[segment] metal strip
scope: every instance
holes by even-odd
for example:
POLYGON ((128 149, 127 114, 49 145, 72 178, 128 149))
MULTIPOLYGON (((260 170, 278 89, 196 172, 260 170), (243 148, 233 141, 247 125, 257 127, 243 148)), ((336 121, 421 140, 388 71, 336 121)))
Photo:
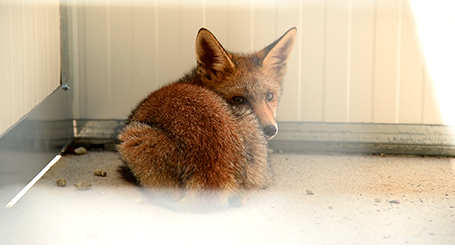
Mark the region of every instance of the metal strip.
POLYGON ((338 123, 298 122, 282 122, 278 124, 280 129, 277 136, 269 142, 269 147, 275 150, 309 152, 341 152, 345 153, 402 154, 427 155, 442 155, 455 156, 455 127, 451 126, 437 125, 391 124, 338 123))
MULTIPOLYGON (((279 128, 279 134, 269 142, 269 147, 277 151, 312 152, 340 152, 344 153, 401 154, 428 155, 440 155, 455 156, 455 126, 433 125, 393 124, 336 123, 300 122, 278 122, 279 128)), ((113 143, 124 124, 125 120, 76 120, 76 133, 75 138, 81 140, 103 141, 113 143)))
POLYGON ((74 139, 72 121, 72 116, 71 99, 69 91, 63 87, 59 87, 50 95, 0 137, 0 208, 3 207, 25 186, 58 154, 74 139))
POLYGON ((75 131, 75 137, 79 139, 109 139, 116 140, 118 134, 125 124, 125 120, 110 120, 112 119, 96 120, 78 119, 74 121, 75 131))

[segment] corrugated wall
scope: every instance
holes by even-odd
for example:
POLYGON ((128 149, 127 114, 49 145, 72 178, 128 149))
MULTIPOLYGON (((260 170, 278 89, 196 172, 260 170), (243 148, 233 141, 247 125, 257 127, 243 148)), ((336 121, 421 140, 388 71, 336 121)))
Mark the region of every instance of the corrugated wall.
POLYGON ((59 6, 59 0, 36 1, 26 0, 0 0, 0 125, 0 135, 4 132, 32 109, 54 90, 59 86, 60 80, 60 34, 59 27, 60 23, 59 6))
MULTIPOLYGON (((201 0, 183 1, 155 0, 81 1, 73 0, 68 2, 74 4, 72 37, 74 52, 70 57, 75 63, 74 104, 75 118, 100 119, 105 118, 124 119, 139 100, 155 89, 178 78, 195 64, 194 43, 196 32, 202 26, 209 28, 227 49, 242 52, 258 50, 267 45, 292 26, 298 27, 298 38, 284 83, 284 91, 278 112, 278 121, 356 122, 438 124, 443 123, 436 100, 433 83, 427 69, 415 29, 413 13, 407 0, 284 0, 267 1, 201 0)), ((59 0, 33 1, 29 0, 15 1, 0 0, 0 134, 5 131, 34 107, 58 86, 60 73, 59 16, 59 0)))
POLYGON ((194 42, 198 29, 203 26, 211 30, 227 50, 246 52, 262 49, 292 26, 298 27, 298 40, 289 62, 287 75, 284 81, 284 91, 279 108, 277 118, 282 121, 365 122, 384 123, 416 123, 437 124, 442 123, 435 99, 431 80, 427 73, 414 26, 414 19, 407 0, 289 0, 269 1, 247 0, 224 0, 158 1, 110 1, 83 2, 78 9, 80 80, 79 98, 80 104, 75 110, 79 117, 91 119, 108 118, 124 119, 137 102, 151 91, 166 83, 177 79, 195 65, 194 42))

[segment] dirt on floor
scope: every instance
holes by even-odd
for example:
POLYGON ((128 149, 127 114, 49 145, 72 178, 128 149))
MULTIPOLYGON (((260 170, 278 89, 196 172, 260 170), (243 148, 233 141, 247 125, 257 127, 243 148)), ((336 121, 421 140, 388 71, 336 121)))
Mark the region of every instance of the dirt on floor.
POLYGON ((0 244, 236 244, 455 244, 455 159, 445 157, 390 156, 327 154, 271 154, 270 159, 274 174, 274 183, 270 188, 254 192, 245 206, 201 213, 178 211, 161 206, 150 200, 143 189, 124 180, 117 171, 121 163, 116 153, 90 151, 83 155, 67 154, 43 176, 35 185, 13 208, 0 210, 0 244), (85 190, 78 190, 73 184, 91 183, 85 190), (106 172, 105 177, 93 174, 98 169, 106 172), (63 186, 55 182, 63 177, 67 183, 63 186))

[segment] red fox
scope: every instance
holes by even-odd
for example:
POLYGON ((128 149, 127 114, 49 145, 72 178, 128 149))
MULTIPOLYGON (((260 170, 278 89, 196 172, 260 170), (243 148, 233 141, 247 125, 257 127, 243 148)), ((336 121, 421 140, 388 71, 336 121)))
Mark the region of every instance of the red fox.
POLYGON ((266 188, 271 184, 272 174, 268 159, 267 140, 275 136, 278 130, 275 118, 287 62, 295 42, 296 28, 292 28, 277 40, 257 53, 249 54, 232 53, 225 50, 212 33, 204 28, 200 28, 196 40, 196 51, 197 65, 192 71, 176 82, 163 87, 152 93, 138 104, 129 116, 125 126, 118 136, 120 141, 117 148, 123 162, 140 185, 177 205, 223 205, 230 204, 235 206, 244 205, 251 191, 266 188))

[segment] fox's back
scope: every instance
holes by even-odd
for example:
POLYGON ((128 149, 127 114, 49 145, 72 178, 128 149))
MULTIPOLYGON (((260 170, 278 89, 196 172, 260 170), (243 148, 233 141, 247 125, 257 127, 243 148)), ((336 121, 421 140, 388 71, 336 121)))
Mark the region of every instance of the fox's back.
POLYGON ((166 86, 150 94, 147 98, 143 100, 130 116, 128 122, 140 122, 159 129, 171 140, 178 144, 178 149, 184 151, 184 155, 185 161, 203 162, 208 166, 218 163, 224 165, 229 165, 240 150, 238 145, 240 138, 237 132, 237 128, 234 117, 229 107, 219 96, 205 88, 194 85, 183 83, 179 83, 166 86))

